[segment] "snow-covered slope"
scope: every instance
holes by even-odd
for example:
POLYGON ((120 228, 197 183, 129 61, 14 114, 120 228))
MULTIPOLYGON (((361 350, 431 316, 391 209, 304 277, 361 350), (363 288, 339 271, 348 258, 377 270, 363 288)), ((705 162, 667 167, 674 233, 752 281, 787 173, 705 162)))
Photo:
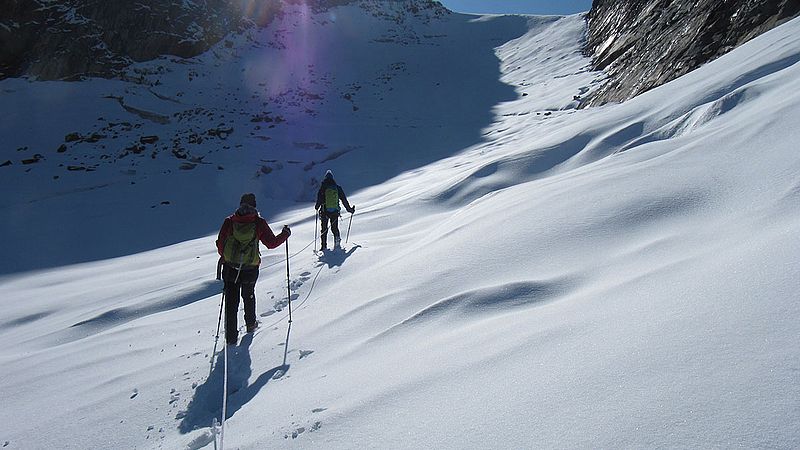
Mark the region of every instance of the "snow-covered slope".
POLYGON ((0 122, 4 143, 0 152, 1 186, 16 193, 0 200, 0 236, 40 236, 32 245, 20 239, 10 240, 12 259, 0 262, 0 274, 126 255, 203 236, 214 231, 243 191, 254 191, 261 200, 259 206, 266 215, 312 199, 325 168, 332 168, 351 191, 378 183, 481 141, 480 130, 492 122, 491 106, 516 97, 513 88, 501 82, 495 47, 526 32, 523 17, 498 17, 478 22, 467 16, 447 14, 445 8, 409 9, 417 2, 369 1, 316 13, 301 4, 288 6, 268 27, 230 36, 209 52, 191 60, 162 59, 131 68, 130 78, 139 82, 96 80, 81 83, 35 82, 13 79, 2 81, 2 113, 8 119, 0 122), (89 222, 101 227, 114 233, 99 233, 89 222))
MULTIPOLYGON (((229 352, 229 391, 225 443, 228 448, 349 448, 800 447, 800 385, 797 293, 800 286, 800 159, 795 144, 800 138, 800 20, 791 21, 692 73, 623 104, 576 111, 573 97, 594 89, 601 75, 588 72, 579 46, 585 29, 581 17, 547 18, 449 16, 411 19, 401 31, 350 5, 332 10, 336 20, 317 17, 283 35, 288 45, 329 43, 335 51, 304 53, 257 47, 280 28, 268 28, 216 50, 190 65, 171 64, 154 92, 174 99, 191 71, 197 91, 190 98, 215 117, 165 124, 142 121, 142 135, 158 129, 161 143, 192 129, 231 126, 216 114, 250 119, 257 109, 235 87, 272 86, 287 67, 315 67, 307 82, 336 78, 323 90, 278 89, 285 102, 262 113, 287 119, 271 129, 233 131, 224 142, 207 137, 186 152, 214 163, 179 172, 172 156, 136 159, 135 174, 118 174, 119 161, 91 172, 59 174, 69 192, 50 187, 60 160, 51 154, 26 174, 17 164, 2 168, 4 187, 18 193, 3 204, 3 231, 13 252, 39 255, 4 262, 0 393, 7 448, 214 448, 208 427, 222 407, 222 363, 211 366, 221 286, 212 280, 216 258, 211 233, 243 190, 255 190, 270 224, 292 224, 290 271, 294 323, 287 329, 284 248, 266 252, 256 294, 263 327, 229 352), (312 193, 314 181, 331 166, 358 208, 349 242, 341 252, 313 253, 312 193), (134 233, 123 246, 97 236, 110 229, 134 233), (52 240, 95 254, 81 257, 57 247, 47 262, 52 240), (268 132, 266 145, 247 133, 268 132), (389 70, 368 79, 370 66, 389 70), (263 59, 246 55, 276 51, 263 59), (386 52, 366 52, 379 43, 386 52), (81 238, 60 237, 59 229, 81 238)), ((52 115, 45 127, 62 128, 28 136, 50 147, 73 129, 89 130, 97 118, 51 103, 56 92, 91 109, 108 101, 102 116, 111 123, 120 104, 100 96, 124 93, 125 105, 171 117, 186 110, 142 87, 96 81, 67 85, 5 80, 0 86, 21 109, 14 126, 35 126, 38 109, 22 96, 43 95, 52 115)), ((3 138, 24 142, 3 123, 3 138)))

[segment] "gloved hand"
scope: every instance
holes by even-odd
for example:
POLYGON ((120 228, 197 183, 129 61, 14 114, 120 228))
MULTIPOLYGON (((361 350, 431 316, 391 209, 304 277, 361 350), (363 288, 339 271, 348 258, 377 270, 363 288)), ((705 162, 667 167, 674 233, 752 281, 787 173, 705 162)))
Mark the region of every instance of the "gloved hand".
POLYGON ((356 208, 355 205, 351 205, 351 207, 348 211, 349 213, 354 214, 356 208))
POLYGON ((291 231, 288 225, 284 225, 282 231, 283 234, 284 232, 287 236, 287 238, 291 235, 291 231))

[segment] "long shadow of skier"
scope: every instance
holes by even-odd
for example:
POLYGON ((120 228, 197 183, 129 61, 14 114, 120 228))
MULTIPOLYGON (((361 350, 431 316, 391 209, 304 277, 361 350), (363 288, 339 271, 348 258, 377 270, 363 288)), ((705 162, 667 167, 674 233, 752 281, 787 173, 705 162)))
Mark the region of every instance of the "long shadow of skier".
POLYGON ((291 329, 291 322, 288 327, 286 339, 284 346, 285 349, 283 362, 282 364, 267 371, 258 376, 251 384, 241 389, 234 391, 229 394, 228 407, 228 419, 243 406, 252 400, 265 385, 271 380, 277 380, 284 376, 288 371, 290 367, 286 362, 288 352, 289 340, 291 329))
MULTIPOLYGON (((253 334, 246 334, 237 347, 229 347, 228 360, 228 407, 226 419, 230 418, 244 405, 254 398, 257 393, 272 379, 280 378, 287 372, 290 366, 286 364, 286 355, 282 364, 261 374, 253 383, 248 385, 248 380, 252 374, 250 348, 253 338, 253 334)), ((224 376, 224 364, 222 350, 215 357, 216 362, 207 380, 195 389, 195 393, 186 410, 180 413, 181 422, 178 427, 179 431, 184 434, 200 428, 209 427, 215 418, 221 417, 224 376)), ((289 334, 285 345, 288 347, 289 334)))
POLYGON ((361 247, 360 245, 355 245, 345 252, 343 249, 339 248, 332 250, 322 250, 322 255, 319 256, 318 260, 326 265, 330 268, 341 266, 347 258, 349 258, 357 249, 361 247))

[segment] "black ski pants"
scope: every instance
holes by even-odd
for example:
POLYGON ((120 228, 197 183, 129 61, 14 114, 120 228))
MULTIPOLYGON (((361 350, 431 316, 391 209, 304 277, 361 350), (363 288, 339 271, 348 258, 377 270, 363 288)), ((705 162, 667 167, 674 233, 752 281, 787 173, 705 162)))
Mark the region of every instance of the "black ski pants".
POLYGON ((328 231, 328 225, 330 220, 330 226, 334 239, 340 239, 339 221, 340 213, 339 211, 329 212, 324 210, 320 212, 321 230, 320 238, 321 237, 322 248, 326 246, 327 235, 328 231))
POLYGON ((256 324, 255 299, 255 285, 259 274, 259 270, 257 266, 244 266, 240 272, 237 268, 226 263, 223 268, 222 277, 224 282, 225 304, 225 328, 226 342, 231 343, 235 343, 238 338, 238 313, 240 298, 243 300, 245 313, 244 316, 246 326, 253 326, 256 324))

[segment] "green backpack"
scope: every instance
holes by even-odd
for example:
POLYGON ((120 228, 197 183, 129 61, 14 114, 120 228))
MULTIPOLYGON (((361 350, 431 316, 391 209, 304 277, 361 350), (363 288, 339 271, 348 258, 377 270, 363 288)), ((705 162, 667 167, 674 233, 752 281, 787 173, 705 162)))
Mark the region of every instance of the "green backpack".
POLYGON ((232 222, 232 234, 226 240, 223 255, 226 262, 239 266, 256 266, 260 264, 260 253, 258 247, 257 226, 257 222, 245 223, 240 223, 232 222))
POLYGON ((325 188, 325 207, 328 212, 340 211, 339 201, 338 186, 334 186, 325 188))

